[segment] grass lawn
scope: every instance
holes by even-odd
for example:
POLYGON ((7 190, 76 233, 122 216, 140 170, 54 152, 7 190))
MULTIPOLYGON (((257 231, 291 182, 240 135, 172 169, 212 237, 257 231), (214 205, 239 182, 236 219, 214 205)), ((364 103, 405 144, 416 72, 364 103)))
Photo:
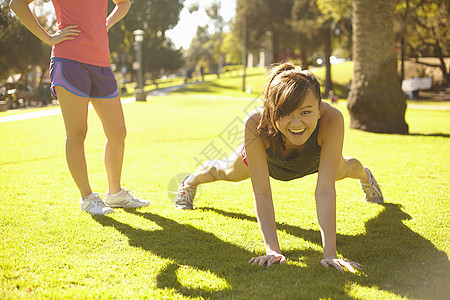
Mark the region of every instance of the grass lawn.
MULTIPOLYGON (((357 157, 373 171, 384 192, 386 205, 366 204, 357 181, 345 180, 337 183, 337 249, 340 257, 362 263, 365 267, 358 274, 343 273, 320 266, 322 249, 314 202, 315 175, 289 182, 272 181, 279 239, 288 263, 270 268, 252 267, 246 263, 253 256, 263 254, 264 247, 255 217, 250 181, 235 183, 217 182, 203 186, 194 211, 179 211, 174 209, 167 193, 169 182, 178 174, 192 171, 207 157, 229 154, 240 141, 240 132, 245 112, 255 105, 252 100, 258 93, 246 94, 239 91, 240 79, 224 76, 221 80, 189 87, 167 96, 155 97, 144 103, 124 104, 128 133, 122 185, 136 191, 137 196, 150 200, 150 207, 138 210, 118 210, 108 217, 93 217, 79 211, 78 192, 69 174, 64 157, 64 125, 60 115, 0 124, 0 298, 137 298, 172 299, 213 298, 252 299, 448 299, 448 283, 450 279, 450 211, 448 138, 450 134, 449 111, 408 109, 406 116, 412 135, 375 134, 348 129, 349 117, 343 101, 338 104, 347 121, 344 154, 357 157)), ((107 185, 103 162, 104 135, 95 112, 90 111, 86 148, 91 184, 100 193, 106 192, 107 185)), ((261 81, 261 76, 250 74, 248 80, 256 87, 261 81)))

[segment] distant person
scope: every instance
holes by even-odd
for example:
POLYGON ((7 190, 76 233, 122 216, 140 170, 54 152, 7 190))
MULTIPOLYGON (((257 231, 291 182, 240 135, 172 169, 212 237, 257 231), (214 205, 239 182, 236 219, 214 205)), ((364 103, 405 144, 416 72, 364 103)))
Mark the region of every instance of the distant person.
POLYGON ((205 76, 204 72, 204 68, 202 65, 200 68, 200 73, 202 82, 206 81, 204 79, 204 74, 205 76))
POLYGON ((333 90, 329 90, 328 95, 328 99, 331 101, 329 102, 333 104, 338 102, 338 97, 336 94, 335 95, 333 90))
MULTIPOLYGON (((265 85, 262 108, 249 114, 244 124, 244 142, 228 159, 208 161, 196 170, 194 174, 186 176, 179 186, 175 201, 175 207, 179 209, 193 209, 193 203, 198 185, 219 180, 240 181, 251 178, 255 200, 256 213, 266 248, 266 254, 258 257, 252 257, 250 263, 269 266, 275 263, 284 263, 286 259, 282 253, 278 241, 272 195, 269 177, 279 180, 288 181, 303 177, 318 172, 315 196, 318 217, 324 252, 321 264, 326 267, 332 266, 339 270, 347 269, 353 272, 362 266, 358 263, 337 258, 336 250, 336 200, 335 181, 347 178, 359 179, 367 202, 384 203, 382 193, 372 173, 356 159, 351 157, 343 158, 342 153, 344 134, 344 123, 342 114, 335 108, 321 99, 319 82, 311 72, 298 70, 288 62, 274 67, 268 77, 265 85)), ((302 193, 302 188, 299 184, 297 192, 302 193)))
POLYGON ((107 31, 127 14, 130 6, 129 0, 113 0, 116 6, 109 16, 107 14, 108 0, 70 0, 66 1, 58 0, 52 0, 56 13, 58 28, 57 32, 52 35, 46 32, 38 22, 28 6, 33 0, 11 0, 10 7, 26 27, 35 35, 45 43, 53 46, 50 67, 51 88, 53 93, 58 98, 61 108, 66 130, 66 157, 70 172, 81 194, 80 206, 82 211, 95 215, 101 215, 114 212, 112 207, 135 208, 149 205, 148 201, 141 200, 132 195, 130 191, 121 187, 121 177, 126 131, 123 113, 116 81, 110 67, 110 57, 107 31), (88 102, 91 102, 102 123, 107 139, 105 147, 105 162, 109 186, 109 191, 104 202, 98 193, 92 191, 88 178, 84 146, 84 142, 87 131, 88 102))
POLYGON ((194 70, 191 68, 190 67, 187 71, 186 76, 186 83, 192 82, 193 78, 193 76, 194 70))

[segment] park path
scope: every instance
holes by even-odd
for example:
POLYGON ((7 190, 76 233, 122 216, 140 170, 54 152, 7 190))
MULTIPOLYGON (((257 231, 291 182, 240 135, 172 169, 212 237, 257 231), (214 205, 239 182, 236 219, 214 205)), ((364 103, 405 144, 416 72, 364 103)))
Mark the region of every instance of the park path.
POLYGON ((450 106, 440 105, 431 105, 413 104, 409 104, 408 103, 407 108, 418 109, 439 110, 450 110, 450 106))
MULTIPOLYGON (((43 117, 57 115, 61 114, 61 108, 54 108, 56 109, 51 109, 33 112, 28 112, 11 115, 0 117, 0 123, 10 122, 43 117)), ((153 90, 146 95, 151 98, 151 97, 162 96, 175 91, 185 86, 186 84, 175 86, 153 90)), ((412 104, 408 104, 407 108, 414 109, 441 110, 450 110, 450 106, 440 105, 432 105, 412 104)), ((135 102, 134 97, 129 97, 121 99, 122 104, 130 103, 135 102)), ((92 105, 89 103, 89 109, 92 109, 92 105)))
MULTIPOLYGON (((36 118, 50 116, 57 115, 61 114, 61 108, 55 108, 46 110, 31 112, 20 113, 6 116, 0 117, 0 123, 10 122, 36 118)), ((185 84, 179 85, 150 91, 147 95, 149 98, 157 96, 161 96, 175 91, 187 85, 185 84)), ((135 98, 133 97, 121 98, 121 103, 124 104, 135 102, 135 98)), ((89 104, 89 109, 93 108, 91 104, 89 104)))

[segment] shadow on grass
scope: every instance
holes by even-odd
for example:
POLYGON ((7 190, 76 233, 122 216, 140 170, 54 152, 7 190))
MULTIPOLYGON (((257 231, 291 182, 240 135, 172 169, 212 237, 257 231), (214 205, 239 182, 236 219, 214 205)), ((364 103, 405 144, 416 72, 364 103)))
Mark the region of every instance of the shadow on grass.
POLYGON ((413 136, 430 137, 440 137, 449 138, 450 136, 450 134, 442 133, 432 133, 428 134, 418 133, 410 133, 406 135, 413 136))
MULTIPOLYGON (((103 226, 111 226, 128 237, 130 246, 141 248, 165 259, 176 261, 164 268, 157 276, 157 287, 163 289, 171 289, 187 297, 251 299, 273 297, 281 299, 308 298, 306 299, 329 298, 354 299, 349 294, 349 285, 355 283, 359 286, 387 291, 403 297, 437 299, 444 298, 445 286, 449 279, 449 263, 447 255, 438 249, 430 242, 404 225, 402 220, 411 218, 396 204, 384 204, 385 209, 377 216, 366 223, 366 233, 362 235, 337 235, 339 253, 346 257, 366 265, 361 274, 340 273, 335 270, 324 269, 319 263, 322 253, 312 249, 304 249, 284 253, 291 263, 268 268, 250 267, 247 262, 255 253, 222 240, 212 234, 186 224, 180 224, 170 219, 149 212, 127 211, 159 225, 163 229, 150 231, 135 228, 109 217, 92 217, 103 226), (197 288, 183 285, 178 278, 177 269, 188 266, 192 269, 211 273, 227 283, 228 288, 197 288)), ((318 230, 306 230, 293 225, 277 223, 277 229, 292 235, 320 245, 320 234, 318 230)), ((220 214, 227 217, 256 223, 256 218, 240 213, 229 212, 213 208, 199 208, 202 210, 220 214)))

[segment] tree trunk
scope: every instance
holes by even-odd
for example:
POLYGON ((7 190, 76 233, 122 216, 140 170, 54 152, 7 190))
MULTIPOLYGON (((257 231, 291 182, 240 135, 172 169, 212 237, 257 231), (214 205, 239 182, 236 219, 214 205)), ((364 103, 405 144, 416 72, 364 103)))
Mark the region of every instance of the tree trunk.
POLYGON ((331 70, 331 65, 330 58, 332 53, 331 30, 331 22, 327 22, 324 26, 323 34, 325 47, 324 60, 325 58, 326 74, 325 78, 324 95, 326 97, 328 97, 329 91, 333 89, 332 85, 331 70))
POLYGON ((278 33, 275 32, 275 30, 272 30, 272 59, 272 63, 278 63, 279 61, 279 52, 278 37, 278 33))
POLYGON ((348 103, 351 120, 350 127, 372 132, 408 134, 408 126, 405 120, 406 103, 404 95, 401 90, 397 75, 394 32, 393 31, 393 3, 389 0, 353 0, 353 47, 354 67, 353 78, 348 103))

